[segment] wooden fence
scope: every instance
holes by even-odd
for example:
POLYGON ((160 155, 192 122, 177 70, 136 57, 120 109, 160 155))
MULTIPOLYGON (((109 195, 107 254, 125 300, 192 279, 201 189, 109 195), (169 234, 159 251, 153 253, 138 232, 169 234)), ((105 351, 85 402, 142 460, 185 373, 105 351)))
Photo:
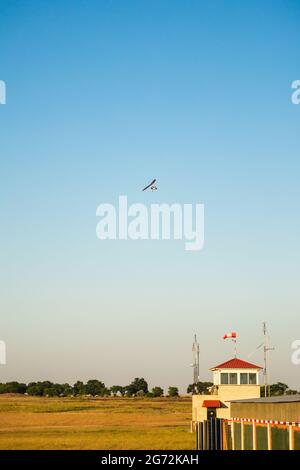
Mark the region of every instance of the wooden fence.
POLYGON ((206 421, 193 423, 193 430, 195 431, 196 449, 199 450, 300 450, 300 423, 265 420, 235 418, 227 419, 222 419, 212 418, 206 421))

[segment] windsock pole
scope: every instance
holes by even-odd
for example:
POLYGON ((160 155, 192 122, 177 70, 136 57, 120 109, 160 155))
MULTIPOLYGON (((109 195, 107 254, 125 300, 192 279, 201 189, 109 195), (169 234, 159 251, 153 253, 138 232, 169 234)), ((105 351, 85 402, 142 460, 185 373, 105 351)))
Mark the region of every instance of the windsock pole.
POLYGON ((237 356, 237 333, 235 332, 228 332, 230 333, 226 333, 223 337, 223 340, 230 339, 234 342, 234 354, 236 358, 237 356))
POLYGON ((232 340, 234 343, 234 355, 236 359, 237 356, 237 339, 236 338, 232 340))

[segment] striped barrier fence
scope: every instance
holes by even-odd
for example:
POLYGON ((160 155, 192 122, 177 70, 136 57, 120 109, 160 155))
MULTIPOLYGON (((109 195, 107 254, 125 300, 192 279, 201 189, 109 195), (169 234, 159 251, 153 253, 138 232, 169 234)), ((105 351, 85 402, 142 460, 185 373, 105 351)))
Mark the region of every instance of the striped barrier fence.
POLYGON ((212 418, 206 421, 193 423, 192 428, 195 433, 195 446, 197 450, 300 450, 300 422, 295 422, 272 420, 264 420, 244 418, 238 418, 222 419, 212 418))

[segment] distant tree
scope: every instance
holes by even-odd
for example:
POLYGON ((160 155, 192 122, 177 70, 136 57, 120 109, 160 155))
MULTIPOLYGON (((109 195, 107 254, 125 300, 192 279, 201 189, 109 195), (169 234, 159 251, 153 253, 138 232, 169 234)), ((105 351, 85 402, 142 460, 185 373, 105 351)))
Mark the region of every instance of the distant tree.
POLYGON ((53 387, 54 384, 50 381, 41 381, 43 382, 38 382, 38 384, 43 391, 44 392, 46 388, 50 388, 53 387))
MULTIPOLYGON (((270 395, 273 396, 280 396, 286 394, 286 393, 288 389, 289 388, 287 384, 281 382, 277 382, 277 383, 270 385, 270 395)), ((265 395, 265 389, 263 385, 261 388, 261 396, 264 397, 265 395)))
POLYGON ((62 391, 61 395, 64 396, 71 396, 73 393, 73 389, 68 383, 64 383, 63 385, 62 383, 62 391))
POLYGON ((116 397, 118 393, 122 395, 123 397, 125 393, 125 387, 118 385, 113 385, 110 389, 111 394, 115 397, 116 397))
POLYGON ((297 390, 289 389, 286 391, 286 395, 293 395, 298 394, 298 391, 297 390))
POLYGON ((170 386, 168 390, 168 396, 171 397, 177 397, 179 396, 179 392, 177 387, 174 387, 170 386))
POLYGON ((213 386, 213 383, 211 382, 198 382, 194 384, 190 384, 187 389, 187 393, 198 394, 209 394, 209 388, 213 386))
POLYGON ((108 392, 103 382, 101 382, 95 379, 88 381, 85 387, 86 391, 86 393, 91 395, 93 396, 97 395, 99 396, 103 396, 107 394, 108 392))
POLYGON ((159 397, 163 396, 164 392, 164 391, 161 387, 157 386, 152 388, 151 395, 154 397, 159 397))
POLYGON ((86 387, 82 381, 77 381, 73 386, 73 394, 77 396, 78 395, 84 395, 86 392, 86 387))
POLYGON ((284 395, 287 389, 289 388, 287 384, 279 382, 275 383, 277 384, 272 384, 270 387, 270 392, 271 396, 282 395, 284 395))
POLYGON ((29 395, 36 396, 41 396, 43 395, 43 391, 36 382, 30 382, 27 387, 27 392, 29 395))
POLYGON ((30 395, 37 396, 41 396, 45 395, 45 390, 48 390, 52 388, 53 387, 53 383, 49 381, 44 381, 42 382, 33 382, 29 383, 27 389, 27 393, 30 395))
POLYGON ((13 382, 9 382, 2 384, 0 384, 0 394, 7 393, 17 393, 22 394, 26 393, 27 386, 25 385, 27 384, 20 383, 16 381, 11 381, 13 382))
POLYGON ((44 391, 44 396, 51 397, 56 397, 60 396, 60 394, 57 390, 55 386, 54 386, 50 388, 46 388, 44 391))
POLYGON ((64 396, 64 386, 62 384, 56 383, 54 384, 53 384, 51 389, 52 389, 55 396, 64 396))
POLYGON ((138 392, 143 391, 145 395, 146 394, 148 393, 148 385, 144 378, 135 378, 129 385, 125 387, 126 391, 126 394, 129 396, 136 396, 138 392))

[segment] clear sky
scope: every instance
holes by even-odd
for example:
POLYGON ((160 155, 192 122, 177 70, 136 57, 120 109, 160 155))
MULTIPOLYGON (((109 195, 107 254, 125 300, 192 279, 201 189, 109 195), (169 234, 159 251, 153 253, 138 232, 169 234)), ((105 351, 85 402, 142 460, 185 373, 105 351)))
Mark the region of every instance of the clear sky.
MULTIPOLYGON (((197 332, 201 350, 201 378, 210 379, 208 368, 233 356, 233 345, 222 341, 223 334, 234 329, 239 335, 238 354, 244 359, 262 340, 261 323, 267 320, 275 351, 271 353, 272 377, 300 389, 300 367, 291 363, 291 342, 300 338, 299 303, 299 168, 300 106, 291 104, 291 82, 299 78, 300 4, 298 0, 273 1, 117 0, 0 0, 0 79, 7 83, 7 104, 0 106, 0 146, 1 220, 0 339, 7 342, 7 366, 0 366, 0 381, 16 380, 25 381, 48 379, 61 382, 99 378, 107 384, 125 384, 138 375, 146 378, 152 386, 178 385, 183 391, 192 378, 191 353, 193 334, 197 332), (103 202, 116 202, 120 194, 128 195, 129 202, 205 203, 205 246, 201 252, 186 252, 181 241, 100 241, 96 236, 96 207, 103 202), (158 193, 141 193, 141 187, 153 177, 159 178, 158 193)), ((262 364, 261 353, 254 354, 250 361, 262 364)))

